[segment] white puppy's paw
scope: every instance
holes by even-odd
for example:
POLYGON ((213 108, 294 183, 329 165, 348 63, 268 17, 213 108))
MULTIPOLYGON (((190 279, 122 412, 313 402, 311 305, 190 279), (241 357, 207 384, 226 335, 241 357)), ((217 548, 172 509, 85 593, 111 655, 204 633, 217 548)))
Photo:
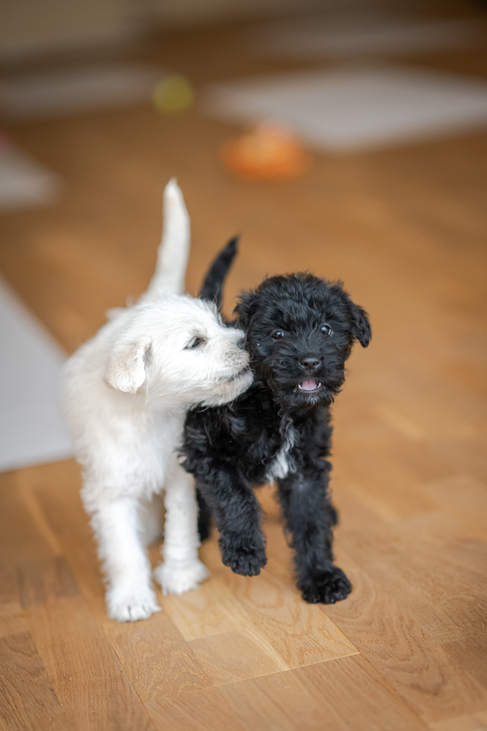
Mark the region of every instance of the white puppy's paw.
POLYGON ((200 583, 210 575, 210 573, 204 564, 197 560, 188 564, 172 563, 162 563, 155 569, 154 574, 155 578, 161 586, 164 595, 169 594, 181 594, 190 590, 197 588, 200 583))
POLYGON ((121 622, 142 620, 147 618, 161 610, 154 592, 151 588, 146 588, 138 590, 134 587, 130 587, 128 590, 120 589, 110 589, 107 594, 106 601, 108 614, 109 618, 121 622))

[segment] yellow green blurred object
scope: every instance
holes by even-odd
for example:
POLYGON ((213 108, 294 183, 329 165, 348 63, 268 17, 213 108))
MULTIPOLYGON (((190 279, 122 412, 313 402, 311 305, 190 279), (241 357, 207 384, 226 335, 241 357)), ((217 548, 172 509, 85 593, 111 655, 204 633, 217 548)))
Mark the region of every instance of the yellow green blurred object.
POLYGON ((188 79, 180 75, 170 75, 160 80, 156 85, 154 89, 152 98, 155 106, 162 113, 173 113, 183 111, 189 107, 193 101, 193 89, 188 79))

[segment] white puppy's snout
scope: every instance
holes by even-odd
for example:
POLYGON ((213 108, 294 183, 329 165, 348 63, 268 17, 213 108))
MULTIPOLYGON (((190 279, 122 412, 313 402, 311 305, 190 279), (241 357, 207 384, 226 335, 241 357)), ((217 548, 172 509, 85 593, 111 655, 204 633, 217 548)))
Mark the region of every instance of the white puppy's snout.
POLYGON ((245 334, 241 331, 236 331, 233 341, 231 344, 231 352, 234 357, 240 362, 245 361, 246 364, 248 361, 248 353, 245 347, 246 345, 246 341, 245 334))
POLYGON ((246 342, 246 336, 243 330, 232 328, 231 331, 232 336, 237 347, 241 349, 244 349, 246 342))

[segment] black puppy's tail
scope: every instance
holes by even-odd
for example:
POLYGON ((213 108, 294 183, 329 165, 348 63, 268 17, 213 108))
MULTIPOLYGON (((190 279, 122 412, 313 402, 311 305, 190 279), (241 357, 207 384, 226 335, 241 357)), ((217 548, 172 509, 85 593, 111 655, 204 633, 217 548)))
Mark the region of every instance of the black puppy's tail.
POLYGON ((209 300, 215 302, 219 310, 220 309, 222 300, 223 289, 223 285, 238 250, 239 237, 235 235, 228 243, 217 255, 210 267, 203 282, 199 295, 200 299, 209 300))
MULTIPOLYGON (((199 295, 200 299, 214 301, 220 311, 222 300, 224 282, 233 262, 238 250, 238 245, 239 237, 235 236, 228 243, 217 255, 210 267, 203 282, 199 295)), ((196 489, 196 494, 198 506, 198 531, 201 543, 209 538, 211 531, 211 511, 200 490, 196 489)))

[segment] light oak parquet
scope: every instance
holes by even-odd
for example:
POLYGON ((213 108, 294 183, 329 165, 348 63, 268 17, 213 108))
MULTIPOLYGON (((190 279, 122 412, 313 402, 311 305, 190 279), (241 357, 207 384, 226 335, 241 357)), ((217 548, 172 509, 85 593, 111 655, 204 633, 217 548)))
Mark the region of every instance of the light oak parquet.
MULTIPOLYGON (((0 217, 0 270, 69 353, 103 324, 106 310, 143 291, 153 269, 160 230, 160 196, 165 180, 177 174, 192 217, 193 245, 186 283, 194 294, 212 254, 235 232, 242 232, 241 251, 225 292, 228 314, 238 290, 256 285, 268 273, 308 269, 328 277, 343 279, 352 296, 370 312, 375 336, 368 351, 357 348, 350 360, 347 384, 334 407, 333 494, 341 516, 335 539, 337 561, 353 580, 354 591, 345 602, 326 607, 306 605, 299 596, 271 487, 262 489, 269 564, 258 578, 237 577, 221 564, 215 536, 200 551, 213 576, 198 590, 179 597, 158 595, 163 611, 143 623, 117 624, 106 619, 103 583, 91 531, 79 497, 80 469, 70 460, 0 475, 0 729, 151 731, 480 731, 487 728, 487 591, 486 328, 487 210, 485 206, 487 135, 479 132, 352 156, 315 155, 308 176, 279 185, 242 183, 226 175, 218 163, 217 147, 236 130, 192 111, 166 118, 146 106, 10 126, 20 146, 65 177, 65 193, 53 208, 5 214, 0 217)), ((189 74, 196 84, 300 64, 250 58, 238 41, 238 26, 158 35, 134 55, 189 74)), ((486 51, 468 49, 421 59, 423 64, 487 77, 486 51)), ((459 1, 449 5, 461 14, 477 12, 459 1)), ((160 561, 160 544, 149 548, 154 566, 160 561)))
POLYGON ((32 636, 28 631, 8 635, 0 640, 0 724, 3 720, 4 728, 34 731, 38 728, 50 728, 56 731, 66 730, 66 719, 32 636))

